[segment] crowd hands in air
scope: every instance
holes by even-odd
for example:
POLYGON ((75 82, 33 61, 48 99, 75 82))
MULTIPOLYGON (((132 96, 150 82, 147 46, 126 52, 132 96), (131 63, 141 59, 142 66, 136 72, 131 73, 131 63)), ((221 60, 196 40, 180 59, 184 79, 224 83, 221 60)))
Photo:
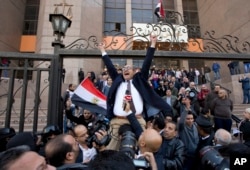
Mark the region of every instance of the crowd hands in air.
POLYGON ((75 106, 70 99, 74 90, 73 84, 69 86, 64 96, 64 109, 66 122, 62 130, 56 125, 47 125, 40 134, 30 132, 16 133, 13 128, 0 128, 0 140, 1 144, 0 165, 0 170, 10 170, 15 169, 22 170, 34 170, 57 169, 61 170, 72 169, 111 170, 117 169, 122 170, 144 169, 161 170, 181 170, 218 169, 229 166, 228 159, 231 154, 250 154, 250 108, 245 109, 244 118, 240 123, 237 134, 231 134, 232 124, 231 116, 233 109, 233 104, 226 91, 216 84, 211 91, 204 83, 199 90, 195 75, 195 68, 193 73, 184 69, 157 70, 154 66, 150 68, 153 57, 158 36, 150 35, 151 44, 147 52, 142 68, 136 68, 130 65, 126 65, 121 69, 114 66, 105 51, 105 44, 100 43, 99 48, 102 54, 102 58, 107 68, 97 82, 89 71, 88 76, 100 91, 107 95, 107 116, 99 115, 86 109, 75 106), (225 161, 213 162, 213 158, 204 155, 211 153, 219 155, 225 161), (231 142, 236 135, 241 137, 239 142, 231 142), (78 117, 74 111, 78 109, 82 110, 78 117), (131 86, 127 94, 129 82, 131 86))

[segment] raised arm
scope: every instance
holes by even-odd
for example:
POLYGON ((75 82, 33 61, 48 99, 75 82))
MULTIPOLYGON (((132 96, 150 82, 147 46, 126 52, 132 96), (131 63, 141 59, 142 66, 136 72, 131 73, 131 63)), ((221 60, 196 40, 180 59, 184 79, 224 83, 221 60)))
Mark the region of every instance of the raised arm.
POLYGON ((142 75, 144 79, 148 79, 149 70, 152 62, 152 60, 154 56, 155 48, 157 40, 157 36, 153 34, 150 37, 151 44, 147 51, 146 56, 143 63, 141 71, 142 75))
POLYGON ((116 69, 111 60, 107 54, 107 52, 105 50, 105 44, 103 43, 99 43, 98 47, 102 54, 102 58, 106 66, 109 73, 110 77, 114 80, 118 74, 116 69))

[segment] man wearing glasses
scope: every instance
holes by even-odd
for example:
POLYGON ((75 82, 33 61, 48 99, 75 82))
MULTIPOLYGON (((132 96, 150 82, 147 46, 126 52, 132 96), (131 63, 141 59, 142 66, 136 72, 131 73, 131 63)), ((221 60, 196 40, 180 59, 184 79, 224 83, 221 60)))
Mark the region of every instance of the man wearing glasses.
POLYGON ((151 44, 147 51, 142 67, 140 71, 138 71, 130 65, 125 65, 122 70, 122 74, 119 74, 116 69, 105 50, 105 46, 103 43, 99 44, 99 48, 102 54, 102 58, 108 70, 109 74, 113 81, 113 83, 109 91, 107 98, 107 119, 111 120, 110 125, 110 129, 112 138, 107 148, 110 149, 118 150, 119 144, 118 130, 120 126, 126 123, 130 123, 131 118, 136 119, 139 123, 143 129, 145 129, 146 123, 144 119, 154 115, 160 111, 163 111, 172 113, 171 107, 150 87, 147 81, 149 76, 149 70, 151 65, 155 50, 157 39, 157 35, 150 35, 151 44), (125 105, 128 100, 130 105, 131 110, 128 112, 125 111, 125 105))

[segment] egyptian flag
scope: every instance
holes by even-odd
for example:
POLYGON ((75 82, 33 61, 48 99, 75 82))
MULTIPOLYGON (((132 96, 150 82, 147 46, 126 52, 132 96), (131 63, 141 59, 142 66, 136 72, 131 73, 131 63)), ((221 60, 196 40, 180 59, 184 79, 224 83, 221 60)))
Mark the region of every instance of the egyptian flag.
POLYGON ((159 18, 164 18, 165 16, 164 8, 163 7, 162 0, 159 0, 159 2, 156 7, 155 10, 155 15, 159 18))
POLYGON ((71 99, 74 104, 90 111, 94 113, 96 113, 106 115, 106 96, 97 89, 89 78, 85 78, 79 85, 75 90, 73 95, 71 99))

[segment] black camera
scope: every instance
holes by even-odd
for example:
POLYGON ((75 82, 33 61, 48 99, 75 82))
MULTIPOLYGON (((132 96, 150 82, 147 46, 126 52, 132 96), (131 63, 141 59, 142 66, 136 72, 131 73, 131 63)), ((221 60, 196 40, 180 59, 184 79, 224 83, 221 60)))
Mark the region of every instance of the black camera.
POLYGON ((136 169, 145 169, 149 167, 150 165, 148 161, 143 157, 135 158, 136 145, 136 141, 137 141, 134 133, 133 133, 131 128, 129 124, 124 124, 126 125, 122 125, 119 130, 118 133, 121 137, 121 142, 120 146, 119 151, 123 152, 129 157, 133 160, 134 166, 135 164, 136 169))
POLYGON ((61 134, 61 130, 60 130, 59 126, 55 125, 48 125, 44 127, 42 132, 41 133, 37 133, 37 135, 41 135, 41 141, 43 142, 43 146, 44 145, 50 140, 52 135, 58 136, 57 135, 61 134))
POLYGON ((230 164, 228 159, 221 156, 220 154, 214 147, 210 146, 207 146, 203 148, 198 152, 200 153, 201 163, 202 169, 207 170, 220 170, 229 169, 230 164))
POLYGON ((108 131, 109 130, 109 126, 110 122, 109 121, 104 115, 100 114, 96 117, 95 121, 88 124, 88 132, 89 136, 86 141, 89 148, 91 148, 93 147, 92 144, 94 141, 97 145, 102 146, 106 146, 110 142, 111 138, 109 134, 103 137, 102 140, 98 140, 96 134, 95 136, 95 132, 98 132, 100 130, 108 131))
POLYGON ((138 169, 146 169, 150 167, 150 163, 143 157, 138 157, 140 158, 133 159, 133 162, 137 170, 138 169))
POLYGON ((132 159, 133 159, 135 155, 136 145, 136 140, 135 135, 134 133, 130 131, 127 131, 121 134, 121 142, 120 146, 119 151, 123 152, 132 159))

